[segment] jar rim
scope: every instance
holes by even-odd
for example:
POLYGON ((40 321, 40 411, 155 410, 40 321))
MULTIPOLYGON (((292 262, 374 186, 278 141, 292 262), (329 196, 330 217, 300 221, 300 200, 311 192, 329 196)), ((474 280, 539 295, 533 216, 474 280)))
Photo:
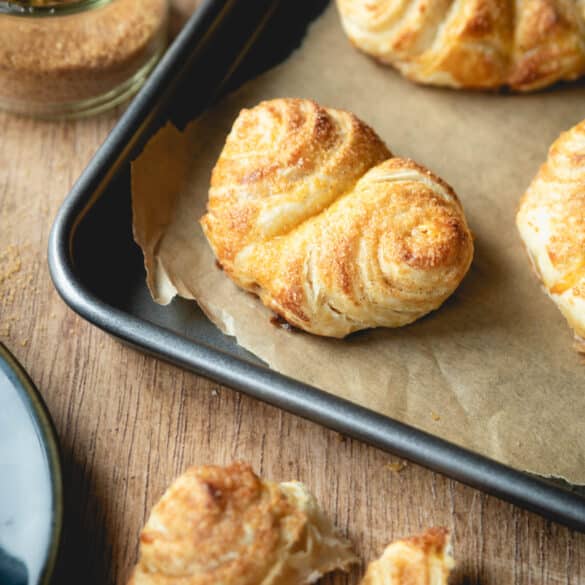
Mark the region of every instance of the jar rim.
POLYGON ((107 4, 113 0, 0 0, 0 15, 5 14, 13 16, 28 17, 47 17, 60 16, 90 10, 101 6, 107 4))

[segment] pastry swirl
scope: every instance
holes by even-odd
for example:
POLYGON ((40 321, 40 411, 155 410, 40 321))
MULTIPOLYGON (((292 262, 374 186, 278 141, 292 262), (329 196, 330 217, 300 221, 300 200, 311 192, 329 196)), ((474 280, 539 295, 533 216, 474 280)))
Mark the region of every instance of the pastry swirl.
POLYGON ((529 91, 544 87, 560 80, 571 80, 585 74, 585 3, 564 0, 337 0, 343 28, 354 45, 382 62, 393 66, 410 79, 421 83, 459 88, 491 89, 506 86, 518 91, 529 91))
POLYGON ((469 267, 473 253, 472 240, 460 202, 451 188, 429 171, 411 160, 393 157, 374 132, 349 112, 327 109, 307 100, 284 99, 265 102, 240 114, 213 172, 207 213, 200 222, 222 268, 240 286, 258 295, 263 303, 294 326, 319 335, 342 337, 361 328, 402 326, 435 309, 455 290, 469 267))
POLYGON ((275 483, 260 479, 247 464, 235 463, 227 467, 211 466, 192 467, 173 483, 154 507, 140 537, 140 558, 128 585, 276 585, 301 585, 314 582, 324 573, 340 568, 345 569, 357 560, 348 542, 339 537, 305 486, 299 482, 275 483))
POLYGON ((556 304, 574 331, 577 340, 575 348, 585 353, 585 120, 559 136, 550 148, 547 160, 542 166, 521 200, 516 219, 517 226, 536 273, 545 291, 556 304))
POLYGON ((385 145, 369 127, 354 116, 341 111, 322 108, 312 101, 296 99, 278 99, 262 103, 255 108, 242 110, 235 122, 212 173, 207 215, 201 220, 207 236, 213 234, 213 246, 219 260, 225 268, 229 268, 237 253, 250 243, 283 236, 305 220, 319 213, 352 187, 368 169, 392 156, 385 145))

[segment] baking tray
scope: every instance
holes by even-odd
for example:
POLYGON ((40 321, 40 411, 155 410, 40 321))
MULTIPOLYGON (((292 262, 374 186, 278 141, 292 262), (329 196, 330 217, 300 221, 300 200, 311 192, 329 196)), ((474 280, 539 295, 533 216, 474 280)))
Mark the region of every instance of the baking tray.
POLYGON ((585 500, 580 489, 527 474, 275 372, 212 325, 194 303, 178 299, 166 307, 157 306, 147 291, 141 250, 133 243, 131 225, 130 163, 154 132, 169 120, 181 127, 216 101, 221 95, 286 57, 300 43, 307 25, 328 3, 320 0, 206 0, 189 21, 75 185, 56 216, 49 242, 49 265, 54 284, 66 303, 84 318, 128 344, 286 410, 450 476, 455 479, 585 533, 585 500))

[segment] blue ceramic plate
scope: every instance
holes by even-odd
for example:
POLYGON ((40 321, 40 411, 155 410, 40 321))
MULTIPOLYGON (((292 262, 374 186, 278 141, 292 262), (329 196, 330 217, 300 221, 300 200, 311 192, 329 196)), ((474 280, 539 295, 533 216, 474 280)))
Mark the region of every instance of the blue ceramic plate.
POLYGON ((61 532, 63 507, 61 470, 55 432, 47 410, 41 397, 24 370, 0 342, 0 585, 48 585, 55 562, 61 532))

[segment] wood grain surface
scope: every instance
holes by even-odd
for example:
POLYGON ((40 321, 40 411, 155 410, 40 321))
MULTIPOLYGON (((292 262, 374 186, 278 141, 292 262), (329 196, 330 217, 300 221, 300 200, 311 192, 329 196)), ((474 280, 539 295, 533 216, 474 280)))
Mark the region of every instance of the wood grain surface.
MULTIPOLYGON (((120 114, 120 110, 92 119, 64 122, 41 122, 0 113, 0 338, 26 367, 42 393, 55 422, 61 444, 65 487, 65 526, 54 584, 124 584, 136 559, 139 531, 152 506, 175 476, 191 464, 212 462, 223 464, 238 459, 249 461, 260 474, 276 480, 299 479, 307 483, 341 530, 350 536, 363 561, 373 559, 390 539, 415 533, 430 525, 445 525, 452 530, 457 564, 452 584, 554 584, 575 585, 585 583, 585 535, 579 534, 410 463, 398 472, 397 458, 232 391, 207 380, 131 350, 76 316, 59 298, 50 281, 46 259, 47 241, 52 221, 67 192, 120 114)), ((357 583, 364 567, 357 567, 349 576, 337 575, 324 578, 323 583, 357 583)))

